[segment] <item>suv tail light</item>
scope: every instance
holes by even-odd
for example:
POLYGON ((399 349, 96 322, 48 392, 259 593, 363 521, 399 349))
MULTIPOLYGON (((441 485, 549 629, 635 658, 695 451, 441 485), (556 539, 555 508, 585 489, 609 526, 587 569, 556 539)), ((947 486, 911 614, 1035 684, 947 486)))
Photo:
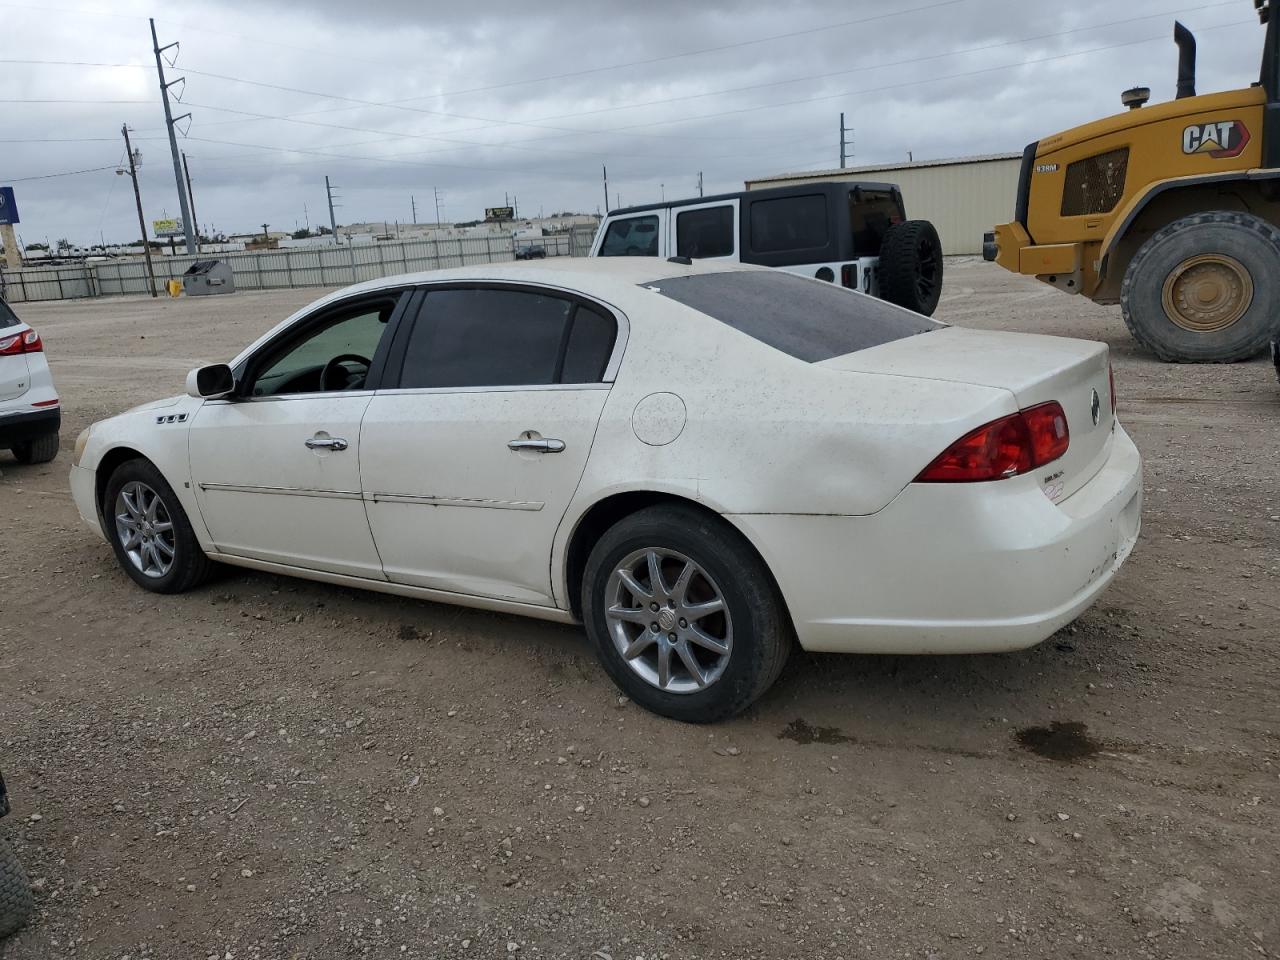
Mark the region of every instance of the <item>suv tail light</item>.
POLYGON ((915 482, 977 482, 1003 479, 1023 474, 1061 457, 1069 447, 1069 431, 1064 411, 1057 401, 1049 401, 993 421, 966 434, 950 446, 915 478, 915 482))
POLYGON ((846 288, 851 289, 858 289, 857 276, 857 265, 853 264, 846 264, 841 267, 841 285, 846 288))
POLYGON ((0 356, 7 356, 43 352, 43 344, 36 330, 29 329, 18 334, 0 339, 0 356))

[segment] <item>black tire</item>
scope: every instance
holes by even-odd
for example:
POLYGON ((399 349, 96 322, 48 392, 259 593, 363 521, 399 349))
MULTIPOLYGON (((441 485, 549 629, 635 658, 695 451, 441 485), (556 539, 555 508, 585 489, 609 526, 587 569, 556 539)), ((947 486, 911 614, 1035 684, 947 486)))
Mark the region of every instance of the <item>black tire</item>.
POLYGON ((648 507, 619 521, 600 538, 588 558, 582 585, 582 608, 586 629, 609 676, 633 701, 656 713, 682 722, 709 723, 738 714, 757 700, 775 681, 785 665, 795 635, 782 598, 768 568, 744 537, 722 518, 690 506, 673 504, 648 507), (689 559, 707 574, 723 598, 732 627, 732 640, 722 674, 702 689, 686 693, 672 693, 637 675, 619 650, 605 612, 609 604, 609 583, 617 566, 633 553, 650 548, 673 551, 689 559))
POLYGON ((889 226, 881 245, 878 273, 880 298, 926 316, 931 316, 937 307, 941 294, 943 278, 943 261, 942 246, 936 229, 931 222, 923 220, 908 220, 889 226))
POLYGON ((6 837, 0 835, 0 939, 7 937, 25 925, 33 910, 34 904, 32 890, 26 873, 18 859, 11 843, 6 837))
POLYGON ((1182 218, 1157 231, 1141 246, 1130 262, 1121 285, 1120 300, 1123 318, 1133 338, 1165 362, 1232 362, 1249 359, 1265 349, 1270 339, 1280 332, 1280 231, 1266 221, 1250 214, 1230 211, 1211 211, 1182 218), (1242 315, 1228 325, 1214 330, 1199 331, 1180 326, 1170 315, 1164 300, 1166 282, 1186 261, 1199 256, 1229 257, 1248 273, 1253 295, 1242 315))
POLYGON ((59 451, 60 443, 59 434, 53 433, 15 444, 12 449, 12 453, 19 463, 26 464, 34 464, 52 461, 59 451))
POLYGON ((104 530, 120 565, 135 583, 149 591, 168 594, 186 592, 208 579, 215 566, 203 552, 178 498, 163 476, 149 461, 141 458, 127 461, 116 468, 107 482, 102 504, 104 530), (117 533, 114 507, 121 489, 131 482, 143 483, 158 495, 172 525, 174 555, 169 569, 162 576, 151 576, 143 572, 130 557, 117 533))

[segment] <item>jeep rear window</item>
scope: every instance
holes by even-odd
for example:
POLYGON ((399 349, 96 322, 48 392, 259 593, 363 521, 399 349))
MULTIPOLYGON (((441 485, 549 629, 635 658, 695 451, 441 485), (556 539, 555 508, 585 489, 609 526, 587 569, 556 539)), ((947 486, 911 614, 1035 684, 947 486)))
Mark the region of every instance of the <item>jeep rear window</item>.
POLYGON ((20 321, 4 301, 0 299, 0 328, 17 325, 20 321))
POLYGON ((845 288, 777 270, 737 271, 668 278, 644 286, 715 319, 774 348, 803 361, 814 363, 926 332, 945 326, 924 316, 845 288))

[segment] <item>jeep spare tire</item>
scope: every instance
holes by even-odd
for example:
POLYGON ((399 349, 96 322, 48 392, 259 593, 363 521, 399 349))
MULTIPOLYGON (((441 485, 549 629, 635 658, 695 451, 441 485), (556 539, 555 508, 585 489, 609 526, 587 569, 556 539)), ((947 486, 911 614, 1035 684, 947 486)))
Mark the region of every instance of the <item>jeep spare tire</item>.
POLYGON ((908 220, 889 226, 881 245, 878 275, 880 298, 926 316, 932 315, 940 299, 943 275, 943 260, 941 243, 933 223, 923 220, 908 220))

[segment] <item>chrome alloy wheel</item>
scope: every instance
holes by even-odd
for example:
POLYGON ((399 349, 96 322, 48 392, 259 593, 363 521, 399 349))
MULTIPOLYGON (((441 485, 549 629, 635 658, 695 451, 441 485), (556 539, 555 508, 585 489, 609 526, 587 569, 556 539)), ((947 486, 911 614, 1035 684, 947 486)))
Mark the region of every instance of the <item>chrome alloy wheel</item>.
POLYGON ((670 693, 686 694, 700 691, 722 678, 732 651, 732 621, 721 589, 703 568, 687 557, 674 551, 652 547, 631 552, 614 568, 606 588, 606 618, 615 647, 632 671, 653 686, 670 693))
POLYGON ((173 523, 165 505, 158 493, 145 483, 131 480, 121 488, 115 500, 115 521, 117 536, 124 552, 136 569, 148 577, 161 578, 171 570, 176 556, 176 542, 173 523))

